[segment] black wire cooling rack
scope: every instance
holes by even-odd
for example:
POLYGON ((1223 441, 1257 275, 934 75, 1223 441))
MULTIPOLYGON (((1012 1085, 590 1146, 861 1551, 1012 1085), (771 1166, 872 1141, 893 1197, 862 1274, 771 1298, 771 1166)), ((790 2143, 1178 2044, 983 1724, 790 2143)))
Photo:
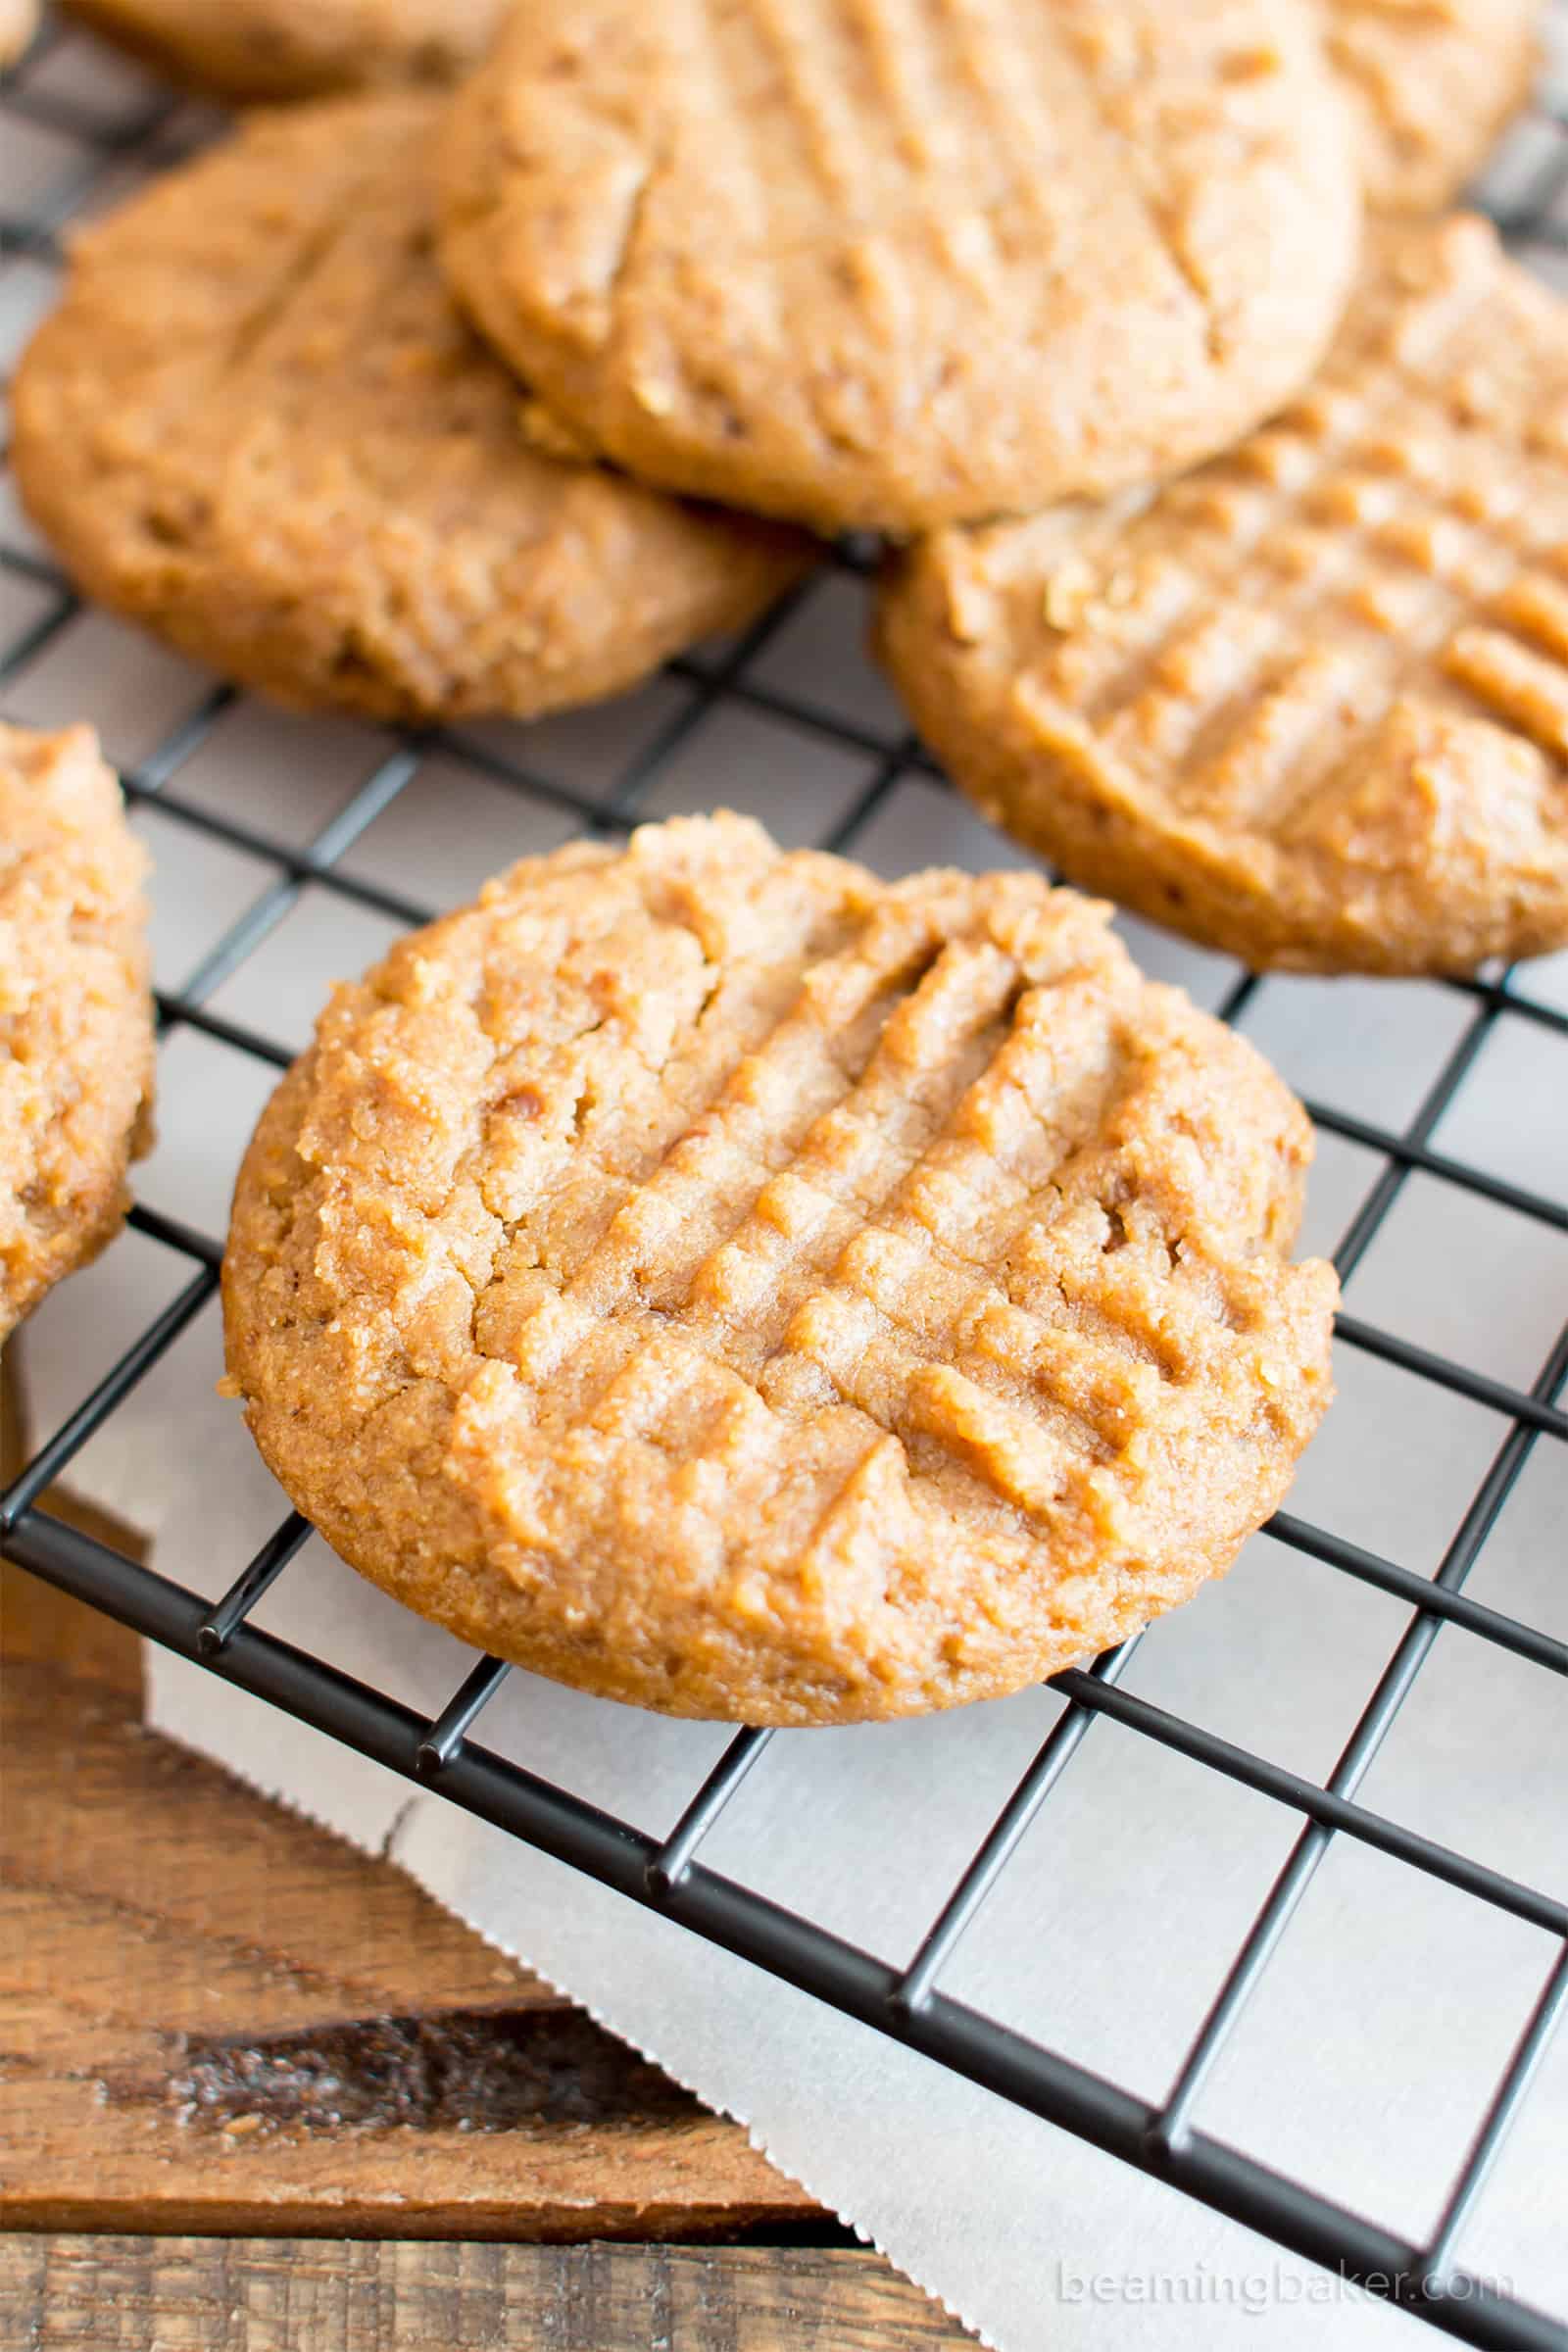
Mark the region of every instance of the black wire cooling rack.
MULTIPOLYGON (((1054 1682, 1067 1704, 905 1966, 895 1967, 703 1863, 702 1843, 774 1733, 740 1731, 662 1841, 486 1749, 473 1731, 511 1669, 483 1656, 433 1721, 248 1622, 312 1532, 297 1514, 284 1518, 216 1604, 46 1513, 44 1494, 215 1295, 221 1240, 143 1203, 130 1224, 189 1266, 183 1285, 0 1495, 0 1551, 160 1643, 689 1929, 1288 2247, 1476 2345, 1568 2349, 1568 2328, 1456 2265, 1456 2246, 1568 2000, 1568 1904, 1365 1807, 1356 1792, 1444 1627, 1563 1676, 1568 1644, 1466 1593, 1466 1581, 1537 1444, 1568 1442, 1568 1326, 1527 1391, 1345 1312, 1340 1342, 1491 1410, 1501 1439, 1433 1576, 1284 1512, 1270 1534, 1409 1608, 1407 1624, 1326 1781, 1307 1780, 1123 1688, 1134 1642, 1054 1682), (1332 1840, 1355 1839, 1544 1934, 1544 1982, 1428 2241, 1419 2245, 1197 2129, 1194 2108, 1332 1840), (1300 1830, 1160 2104, 1153 2103, 941 1992, 942 1972, 1098 1716, 1284 1806, 1300 1830)), ((822 844, 852 850, 904 778, 942 779, 915 741, 770 684, 763 656, 795 609, 790 600, 718 657, 672 663, 669 711, 598 792, 564 783, 462 733, 404 737, 308 847, 292 846, 180 792, 180 772, 237 698, 222 686, 201 695, 124 779, 129 803, 266 863, 270 879, 180 988, 158 999, 163 1038, 192 1029, 264 1065, 285 1066, 291 1050, 215 1008, 213 999, 311 888, 403 924, 426 921, 432 910, 339 864, 434 750, 577 829, 624 831, 702 726, 723 706, 767 713, 796 729, 803 755, 854 754, 861 773, 822 844)), ((45 297, 59 232, 72 216, 187 145, 203 126, 177 101, 135 84, 115 111, 84 102, 66 65, 78 43, 49 24, 16 73, 0 79, 0 318, 45 297), (38 183, 9 212, 7 190, 25 175, 38 183)), ((1413 1173, 1513 1211, 1537 1228, 1568 1234, 1568 1200, 1547 1198, 1435 1147, 1434 1136, 1484 1048, 1508 1026, 1527 1026, 1558 1054, 1556 1088, 1568 1087, 1568 1010, 1530 996, 1528 973, 1452 984, 1466 1002, 1457 1040, 1408 1124, 1397 1132, 1321 1101, 1308 1102, 1318 1128, 1376 1156, 1380 1169, 1334 1254, 1347 1280, 1365 1257, 1413 1173)), ((1568 249, 1568 112, 1541 109, 1520 134, 1508 192, 1493 206, 1507 234, 1549 270, 1568 249)), ((25 716, 25 675, 81 612, 61 574, 0 519, 0 577, 25 589, 29 610, 0 653, 0 679, 25 716)), ((1236 1020, 1260 984, 1241 975, 1218 1009, 1236 1020)))

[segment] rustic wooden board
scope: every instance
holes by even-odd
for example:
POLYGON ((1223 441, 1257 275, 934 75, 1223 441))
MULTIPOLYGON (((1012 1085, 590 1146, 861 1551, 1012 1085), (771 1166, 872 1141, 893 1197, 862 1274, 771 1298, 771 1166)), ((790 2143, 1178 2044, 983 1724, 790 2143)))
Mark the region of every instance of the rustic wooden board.
POLYGON ((61 2236, 0 2239, 0 2343, 48 2345, 50 2352, 94 2352, 111 2342, 119 2352, 512 2352, 536 2343, 584 2352, 658 2345, 662 2352, 797 2352, 808 2343, 847 2352, 913 2352, 971 2344, 973 2339, 875 2256, 858 2251, 667 2248, 605 2244, 575 2247, 379 2242, 325 2247, 309 2241, 61 2236))
POLYGON ((135 1648, 16 1569, 1 1586, 6 1670, 0 1688, 6 1785, 0 1835, 0 2227, 530 2238, 711 2235, 812 2217, 814 2204, 719 2119, 430 1901, 403 1875, 303 1823, 139 1726, 135 1648), (67 1672, 54 1659, 79 1641, 88 1672, 67 1672))

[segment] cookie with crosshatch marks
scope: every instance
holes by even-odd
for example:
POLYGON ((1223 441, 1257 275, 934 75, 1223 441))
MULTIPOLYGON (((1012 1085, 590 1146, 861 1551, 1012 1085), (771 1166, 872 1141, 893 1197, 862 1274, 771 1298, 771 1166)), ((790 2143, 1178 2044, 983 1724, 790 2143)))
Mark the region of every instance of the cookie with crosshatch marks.
POLYGON ((809 542, 777 528, 689 506, 595 466, 530 448, 519 420, 526 395, 464 325, 435 267, 428 150, 439 102, 422 94, 346 98, 252 119, 232 141, 161 180, 76 243, 62 304, 33 338, 14 385, 14 463, 24 501, 85 591, 243 683, 298 707, 416 720, 494 711, 525 716, 619 692, 696 639, 753 618, 815 559, 809 542))
POLYGON ((119 1229, 127 1203, 127 1163, 148 1141, 154 1048, 143 894, 146 855, 125 826, 118 781, 99 756, 96 738, 84 725, 46 735, 0 724, 0 1341, 61 1277, 94 1256, 119 1229))
POLYGON ((175 81, 237 103, 289 100, 388 84, 454 81, 482 55, 498 16, 502 0, 65 0, 73 15, 175 81))
POLYGON ((1525 103, 1540 56, 1545 0, 1324 0, 1326 48, 1351 102, 1368 199, 1380 212, 1433 212, 1450 201, 1478 168, 1510 116, 1525 103))
POLYGON ((1131 965, 1100 906, 1028 875, 930 871, 892 885, 825 853, 782 854, 753 822, 725 814, 642 828, 624 852, 581 843, 513 868, 468 908, 406 939, 361 983, 341 987, 264 1115, 240 1174, 223 1279, 229 1381, 270 1469, 348 1562, 461 1637, 569 1684, 673 1714, 768 1724, 889 1718, 1006 1691, 1111 1644, 1216 1575, 1279 1500, 1330 1396, 1331 1270, 1290 1261, 1311 1134, 1302 1111, 1250 1045, 1131 965))
POLYGON ((1236 450, 1154 497, 1055 512, 989 530, 934 534, 896 567, 883 592, 876 633, 884 660, 927 740, 984 810, 1080 883, 1253 964, 1403 973, 1471 971, 1487 957, 1531 956, 1568 946, 1568 306, 1507 260, 1486 222, 1466 218, 1382 230, 1333 356, 1311 391, 1236 450))
POLYGON ((652 482, 830 528, 906 532, 946 519, 982 517, 1156 475, 1221 447, 1295 391, 1322 355, 1352 275, 1360 198, 1347 108, 1326 68, 1310 10, 1288 0, 1044 0, 889 9, 879 0, 734 0, 712 9, 631 0, 531 0, 506 17, 490 54, 455 99, 445 128, 443 255, 456 289, 486 335, 579 439, 652 482))

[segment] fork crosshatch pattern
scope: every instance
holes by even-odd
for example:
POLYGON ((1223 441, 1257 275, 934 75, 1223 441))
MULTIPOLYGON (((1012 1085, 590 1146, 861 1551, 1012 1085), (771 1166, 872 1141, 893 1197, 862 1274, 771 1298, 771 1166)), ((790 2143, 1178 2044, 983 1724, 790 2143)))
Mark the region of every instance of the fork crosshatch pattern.
MULTIPOLYGON (((100 1352, 0 1502, 0 1549, 174 1650, 1037 2114, 1474 2344, 1568 2348, 1568 2329, 1471 2249, 1486 2180, 1531 2133, 1531 2091, 1561 2101, 1548 2042, 1568 1996, 1568 1900, 1502 1819, 1413 1822, 1373 1803, 1385 1740, 1426 1738, 1439 1774, 1446 1710, 1405 1702, 1489 1665, 1530 1679, 1568 1674, 1560 1592, 1568 1423, 1568 956, 1446 986, 1264 979, 1126 923, 1138 957, 1251 1035, 1305 1097, 1319 1135, 1307 1245, 1332 1251, 1347 1290, 1338 1334, 1342 1398, 1288 1505, 1260 1539, 1274 1580, 1296 1573, 1374 1595, 1393 1646, 1346 1643, 1337 1759, 1308 1773, 1145 1691, 1167 1628, 1055 1679, 1050 1732, 912 1949, 875 1954, 702 1859, 701 1846, 771 1741, 770 1772, 787 1772, 790 1733, 738 1733, 668 1836, 656 1837, 485 1748, 481 1713, 512 1670, 482 1657, 433 1722, 259 1629, 250 1616, 311 1534, 297 1514, 282 1519, 215 1603, 43 1512, 44 1490, 132 1417, 139 1390, 192 1327, 212 1323, 225 1203, 214 1185, 193 1186, 181 1141, 220 1133, 231 1169, 268 1087, 304 1041, 326 986, 516 856, 723 799, 760 814, 781 837, 845 851, 885 871, 1016 859, 953 795, 862 658, 864 556, 853 549, 740 639, 701 650, 623 702, 525 728, 506 722, 411 735, 281 717, 79 605, 0 479, 0 710, 24 724, 93 719, 158 862, 162 1145, 140 1172, 130 1231, 100 1267, 139 1251, 156 1303, 138 1323, 107 1304, 100 1352), (1326 1857, 1350 1851, 1485 1910, 1526 1940, 1489 2076, 1421 2233, 1204 2126, 1265 1972, 1290 1973, 1294 1919, 1326 1857), (1153 2096, 944 1990, 969 1930, 1006 1923, 1005 1869, 1054 1790, 1081 1788, 1107 1720, 1139 1743, 1148 1774, 1218 1776, 1291 1826, 1285 1860, 1203 1996, 1201 2025, 1153 2096), (1396 1385, 1406 1418, 1396 1460, 1379 1453, 1380 1402, 1396 1385)), ((0 372, 54 296, 63 232, 208 135, 216 120, 52 23, 0 89, 0 372)), ((1513 132, 1483 191, 1517 252, 1568 289, 1568 82, 1547 77, 1541 105, 1513 132)), ((1520 1739, 1519 1776, 1552 1772, 1524 1711, 1494 1735, 1520 1739)))

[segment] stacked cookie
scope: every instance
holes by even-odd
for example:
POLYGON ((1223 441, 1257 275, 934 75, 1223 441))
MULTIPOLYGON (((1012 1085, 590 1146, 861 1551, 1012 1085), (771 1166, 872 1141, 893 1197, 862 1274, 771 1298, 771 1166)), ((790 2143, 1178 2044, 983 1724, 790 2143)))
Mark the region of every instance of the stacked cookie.
POLYGON ((366 94, 262 119, 81 240, 63 305, 24 360, 16 393, 16 469, 32 511, 86 589, 242 681, 296 703, 404 719, 543 711, 619 690, 703 634, 755 618, 835 532, 872 530, 892 545, 876 643, 921 728, 964 790, 1065 874, 1260 965, 1458 972, 1568 943, 1568 565, 1561 562, 1568 333, 1558 302, 1519 274, 1476 222, 1431 220, 1524 90, 1536 50, 1538 0, 1473 0, 1434 13, 1344 0, 1058 0, 1032 10, 890 11, 878 0, 734 0, 701 13, 673 0, 535 0, 509 13, 409 0, 83 0, 89 13, 200 85, 249 95, 462 78, 456 94, 366 94))
POLYGON ((984 808, 1081 882, 1254 964, 1380 972, 1471 971, 1487 957, 1534 955, 1568 944, 1568 311, 1503 256, 1485 222, 1462 218, 1374 231, 1354 299, 1329 358, 1305 393, 1217 461, 1155 491, 925 538, 892 566, 880 600, 878 642, 924 733, 984 808))
POLYGON ((24 498, 84 590, 240 681, 301 706, 411 720, 499 710, 527 715, 621 690, 696 638, 756 616, 810 560, 805 535, 680 503, 598 466, 537 453, 521 431, 525 393, 466 328, 435 265, 434 99, 384 93, 256 117, 227 144, 167 178, 78 243, 64 300, 26 352, 14 388, 14 464, 24 498))
POLYGON ((235 104, 295 100, 358 89, 455 80, 481 58, 505 0, 66 0, 73 14, 174 81, 235 104))
MULTIPOLYGON (((959 11, 879 0, 76 0, 82 13, 201 87, 314 102, 265 115, 88 233, 17 378, 14 461, 28 506, 85 590, 242 682, 303 707, 412 721, 550 710, 619 691, 703 635, 753 620, 846 531, 884 541, 875 642, 924 735, 984 810, 1078 881, 1258 965, 1430 972, 1568 945, 1568 313, 1446 204, 1529 78, 1539 0, 1395 12, 1364 0, 987 0, 959 11)), ((240 1179, 224 1283, 230 1379, 268 1462, 348 1560, 465 1638, 589 1689, 674 1712, 790 1723, 890 1716, 1007 1690, 1121 1639, 1223 1569, 1276 1503, 1328 1400, 1333 1274, 1291 1261, 1310 1130, 1253 1050, 1130 966, 1098 906, 1032 876, 916 875, 896 886, 720 815, 526 862, 337 995, 263 1119, 240 1179)))

